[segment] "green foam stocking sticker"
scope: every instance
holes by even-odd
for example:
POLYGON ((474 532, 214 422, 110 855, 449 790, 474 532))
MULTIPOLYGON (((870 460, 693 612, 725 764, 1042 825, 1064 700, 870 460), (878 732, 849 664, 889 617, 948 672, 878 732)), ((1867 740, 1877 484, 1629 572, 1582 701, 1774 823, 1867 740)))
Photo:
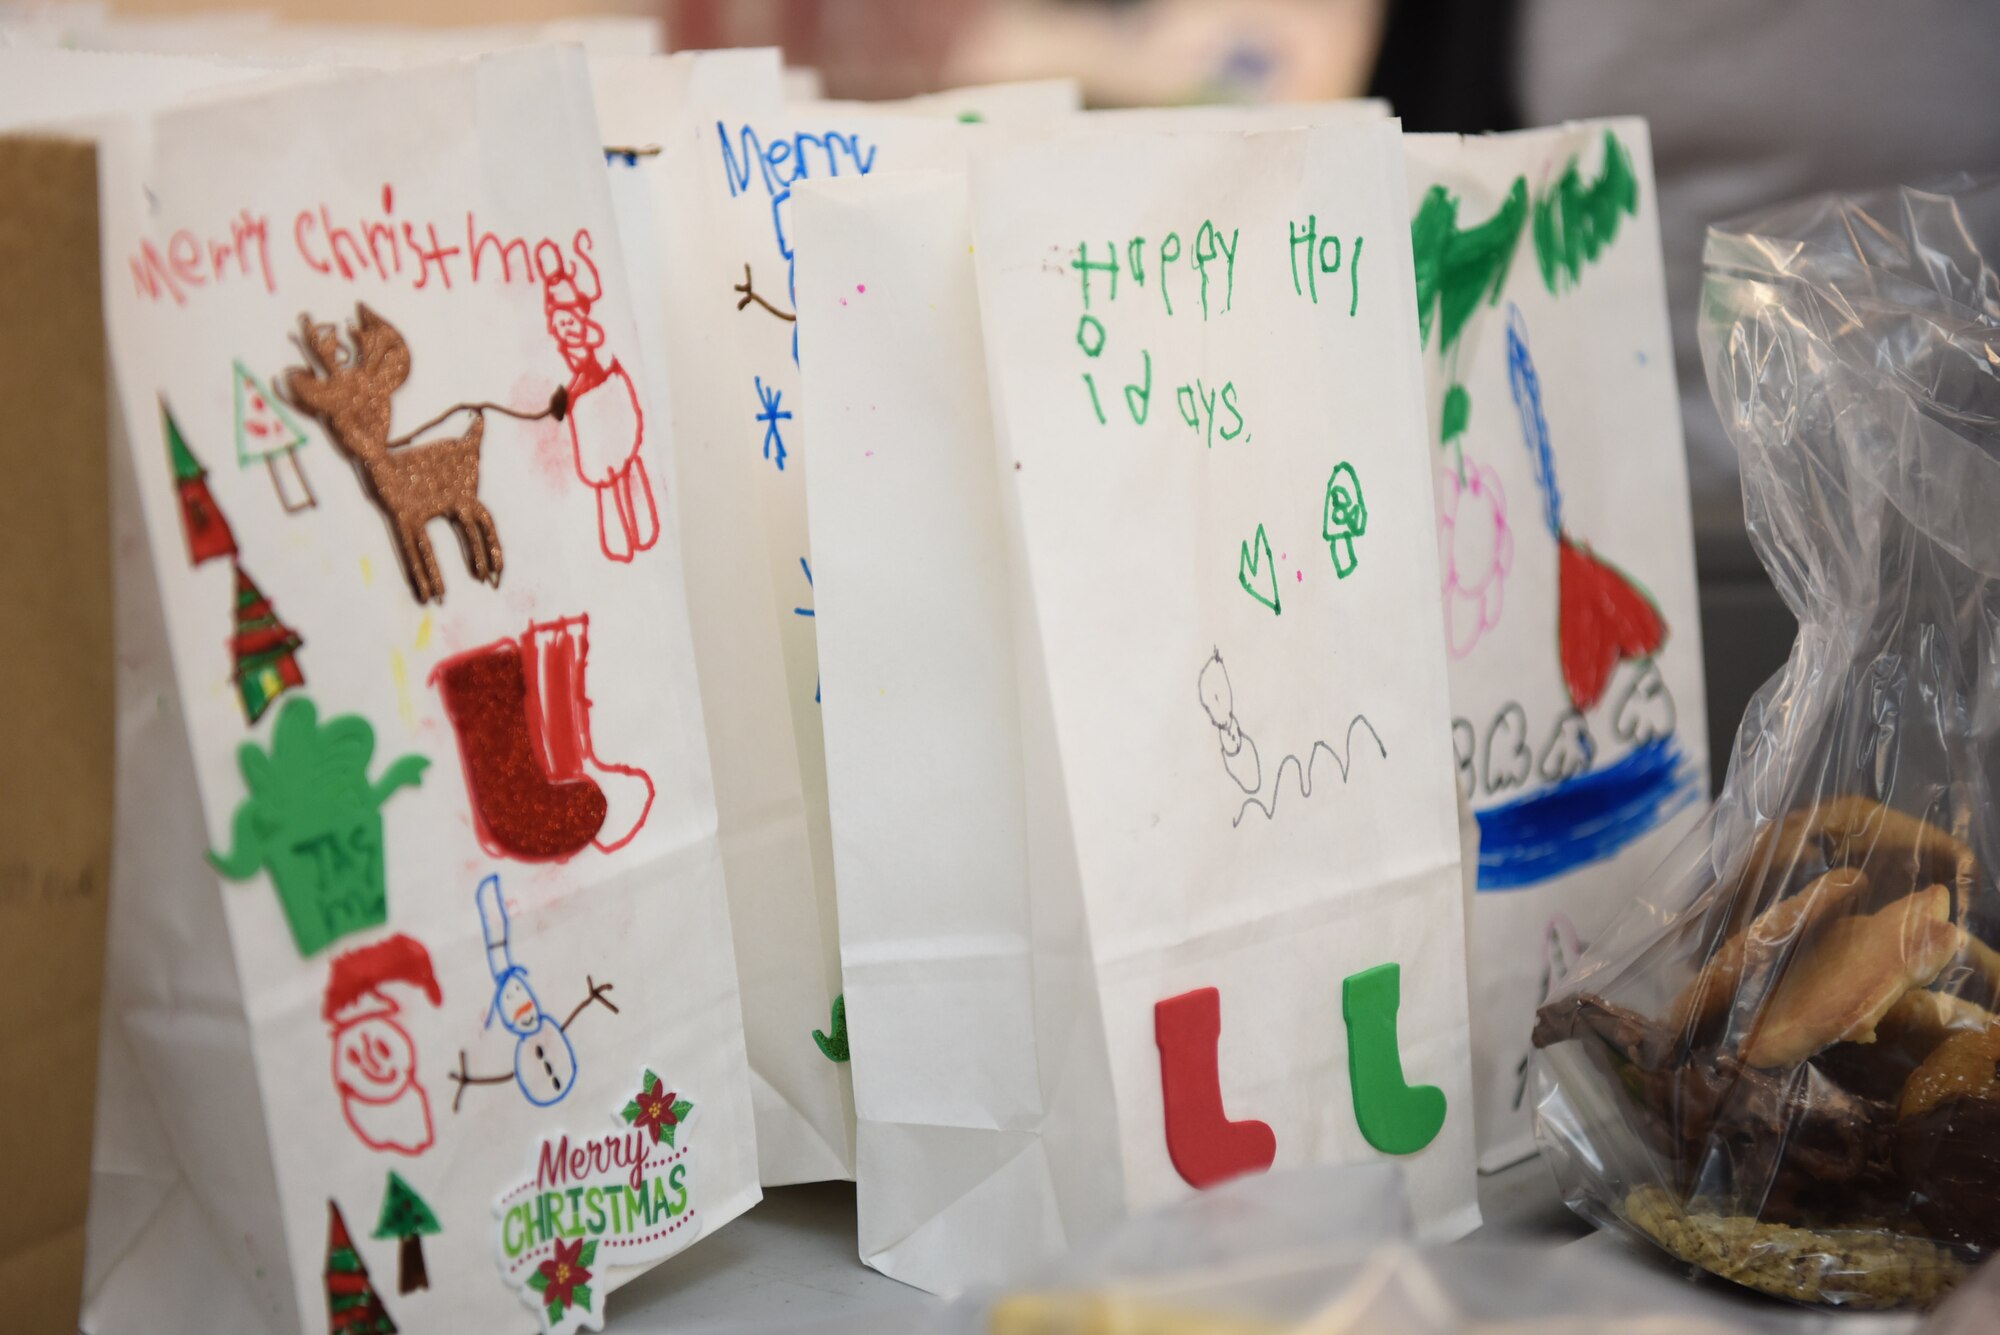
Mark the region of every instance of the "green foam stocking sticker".
POLYGON ((1400 965, 1391 962, 1351 975, 1343 981, 1343 1011, 1348 1039, 1351 1094, 1357 1123, 1368 1144, 1385 1154, 1412 1154, 1426 1147, 1438 1135, 1447 1115, 1446 1097, 1440 1088, 1428 1085, 1411 1086, 1405 1082, 1398 1044, 1396 1021, 1400 1000, 1400 965))

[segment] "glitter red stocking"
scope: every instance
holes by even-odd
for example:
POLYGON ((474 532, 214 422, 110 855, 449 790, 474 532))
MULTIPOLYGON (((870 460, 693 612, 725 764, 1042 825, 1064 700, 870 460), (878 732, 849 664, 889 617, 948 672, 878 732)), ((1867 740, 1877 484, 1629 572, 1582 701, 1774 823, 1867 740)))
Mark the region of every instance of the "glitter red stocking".
POLYGON ((597 756, 590 732, 590 702, 585 692, 589 621, 586 614, 544 623, 532 623, 521 641, 530 702, 529 719, 537 750, 551 778, 591 781, 605 794, 609 811, 593 842, 604 853, 621 848, 635 836, 650 812, 655 790, 648 774, 640 768, 603 761, 597 756))
POLYGON ((537 740, 551 731, 540 717, 542 701, 531 699, 524 671, 522 646, 511 638, 447 659, 434 674, 457 737, 476 829, 482 844, 495 854, 533 861, 566 859, 591 842, 606 822, 607 804, 603 791, 580 771, 558 774, 545 767, 537 740))

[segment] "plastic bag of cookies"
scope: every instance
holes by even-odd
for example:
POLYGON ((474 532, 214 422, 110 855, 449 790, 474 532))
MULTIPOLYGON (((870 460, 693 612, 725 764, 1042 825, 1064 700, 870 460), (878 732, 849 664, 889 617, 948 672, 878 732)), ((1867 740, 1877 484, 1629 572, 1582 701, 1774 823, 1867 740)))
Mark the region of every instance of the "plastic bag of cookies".
POLYGON ((1707 820, 1652 876, 1536 1018, 1538 1135, 1573 1208, 1599 1223, 1629 1228, 1695 1267, 1795 1301, 1867 1307, 1928 1307, 2000 1243, 2000 816, 2000 290, 2000 182, 1954 181, 1938 188, 1808 200, 1710 230, 1700 336, 1711 388, 1740 455, 1750 537, 1800 625, 1788 663, 1748 707, 1719 800, 1707 820))

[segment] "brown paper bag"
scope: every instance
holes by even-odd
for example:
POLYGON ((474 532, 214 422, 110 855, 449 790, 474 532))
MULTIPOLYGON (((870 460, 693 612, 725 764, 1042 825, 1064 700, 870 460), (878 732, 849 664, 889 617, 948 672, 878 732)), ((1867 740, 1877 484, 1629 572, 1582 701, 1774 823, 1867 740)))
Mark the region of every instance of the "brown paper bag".
POLYGON ((0 1220, 0 1285, 12 1330, 74 1329, 80 1292, 112 818, 112 639, 106 472, 106 389, 98 278, 96 162, 90 144, 49 138, 0 136, 0 317, 0 470, 0 608, 6 608, 8 651, 0 656, 0 1001, 11 1027, 0 1075, 1 1130, 13 1203, 0 1220))

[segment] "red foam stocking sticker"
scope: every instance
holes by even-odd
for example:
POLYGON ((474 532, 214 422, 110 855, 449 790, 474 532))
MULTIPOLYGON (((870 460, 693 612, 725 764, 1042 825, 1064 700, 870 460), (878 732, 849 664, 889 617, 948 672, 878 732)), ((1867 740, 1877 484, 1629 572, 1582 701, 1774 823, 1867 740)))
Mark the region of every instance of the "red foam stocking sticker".
POLYGON ((534 744, 534 735, 547 729, 530 723, 530 711, 540 704, 529 699, 519 646, 509 639, 444 661, 434 674, 457 735, 473 812, 482 843, 495 853, 532 861, 565 859, 588 845, 604 823, 608 807, 602 790, 589 777, 550 776, 534 744))
POLYGON ((1170 1158, 1179 1174, 1193 1187, 1204 1189, 1234 1177, 1268 1170, 1275 1157, 1276 1137, 1269 1125, 1256 1120, 1230 1121, 1225 1113, 1219 1077, 1218 1046, 1221 1026, 1219 992, 1211 987, 1192 991, 1155 1003, 1156 1041, 1160 1052, 1165 1131, 1170 1158))
POLYGON ((1665 642, 1667 626, 1658 609, 1622 573, 1564 535, 1560 540, 1559 589, 1559 645, 1563 676, 1575 709, 1586 713, 1600 701, 1619 660, 1645 658, 1657 653, 1665 642))

